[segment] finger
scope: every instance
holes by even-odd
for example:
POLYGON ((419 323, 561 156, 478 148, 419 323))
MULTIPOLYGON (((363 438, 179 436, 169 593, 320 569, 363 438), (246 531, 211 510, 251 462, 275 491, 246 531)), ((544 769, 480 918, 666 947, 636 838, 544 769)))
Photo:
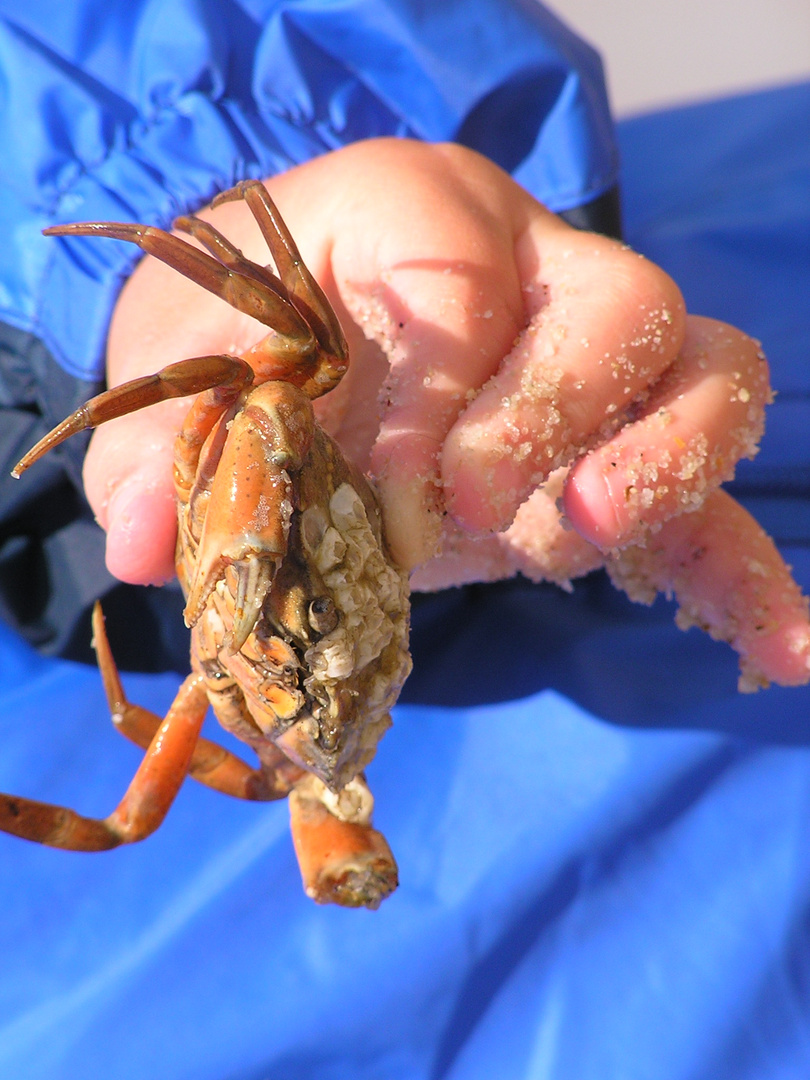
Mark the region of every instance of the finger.
POLYGON ((450 523, 446 525, 434 557, 414 569, 410 576, 410 588, 416 592, 432 592, 468 584, 505 580, 514 576, 517 572, 511 553, 501 542, 501 537, 496 535, 474 537, 450 523))
POLYGON ((507 528, 522 501, 555 469, 569 461, 588 444, 607 435, 636 396, 674 360, 685 332, 683 303, 676 286, 661 270, 622 246, 603 237, 579 233, 560 224, 552 229, 545 217, 535 215, 515 250, 524 290, 527 325, 495 375, 465 411, 448 436, 442 456, 442 475, 449 509, 458 522, 474 531, 507 528))
POLYGON ((558 506, 566 471, 561 469, 552 476, 544 488, 536 490, 520 507, 511 526, 504 533, 473 535, 456 526, 448 516, 445 520, 444 533, 438 555, 412 573, 411 585, 417 591, 431 591, 472 582, 501 580, 519 573, 535 582, 547 581, 569 590, 572 581, 603 565, 605 557, 598 549, 588 543, 563 520, 558 506))
MULTIPOLYGON (((493 373, 523 323, 520 283, 514 263, 511 216, 500 205, 506 178, 493 166, 479 162, 481 182, 473 193, 460 163, 467 151, 430 147, 412 148, 407 190, 396 191, 396 170, 389 170, 372 210, 364 210, 363 223, 369 239, 360 242, 357 231, 342 232, 332 251, 332 266, 343 303, 356 324, 383 352, 390 368, 380 391, 380 428, 370 456, 370 469, 381 494, 396 560, 407 567, 423 562, 433 551, 440 532, 443 507, 439 473, 439 452, 447 433, 469 398, 493 373)), ((515 186, 509 193, 522 204, 531 200, 515 186)))
POLYGON ((604 565, 604 554, 570 527, 560 512, 560 502, 567 471, 562 468, 553 473, 543 488, 536 489, 519 508, 511 525, 505 532, 497 535, 503 547, 509 550, 514 570, 533 581, 549 581, 569 590, 573 580, 604 565))
POLYGON ((810 625, 807 602, 771 539, 745 509, 720 488, 712 493, 700 510, 670 520, 643 545, 633 545, 614 555, 606 564, 612 580, 634 600, 650 603, 658 591, 674 595, 680 604, 677 622, 683 629, 697 625, 717 639, 729 642, 741 657, 740 689, 749 691, 773 682, 783 685, 800 685, 810 681, 810 625))
POLYGON ((109 571, 121 580, 136 584, 161 584, 173 577, 177 519, 172 475, 174 438, 188 407, 188 401, 165 403, 109 423, 95 431, 85 459, 84 478, 86 494, 99 523, 107 532, 106 560, 109 571))
MULTIPOLYGON (((394 557, 407 568, 421 563, 433 553, 443 514, 439 464, 442 444, 471 392, 489 378, 520 325, 504 296, 488 299, 477 281, 479 270, 455 266, 447 276, 442 270, 393 270, 386 285, 377 291, 374 315, 369 315, 369 298, 356 291, 346 301, 354 319, 362 319, 367 333, 372 333, 388 362, 389 370, 380 390, 381 417, 368 468, 377 485, 386 510, 387 529, 394 542, 394 557)), ((516 279, 513 283, 512 300, 519 296, 516 279)))
POLYGON ((573 467, 563 499, 568 519, 582 536, 602 548, 619 547, 674 515, 699 505, 710 491, 732 477, 739 458, 754 456, 764 425, 764 409, 770 398, 768 367, 757 343, 732 327, 707 319, 691 317, 679 357, 653 390, 637 421, 623 428, 608 443, 591 452, 573 467))

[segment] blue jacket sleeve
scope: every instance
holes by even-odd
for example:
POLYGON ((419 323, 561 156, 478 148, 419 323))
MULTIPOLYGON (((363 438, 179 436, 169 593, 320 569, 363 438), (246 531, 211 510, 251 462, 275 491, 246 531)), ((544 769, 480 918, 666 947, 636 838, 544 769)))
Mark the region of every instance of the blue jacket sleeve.
POLYGON ((358 139, 385 134, 458 141, 487 154, 554 210, 566 210, 594 199, 616 184, 617 162, 599 58, 543 8, 526 0, 343 0, 107 0, 42 1, 34 6, 0 0, 0 83, 5 99, 0 118, 0 232, 6 239, 0 251, 0 319, 38 337, 67 371, 85 380, 101 376, 108 320, 119 288, 137 257, 127 245, 46 240, 39 233, 48 224, 73 220, 137 220, 165 226, 178 214, 198 207, 243 177, 270 175, 358 139))

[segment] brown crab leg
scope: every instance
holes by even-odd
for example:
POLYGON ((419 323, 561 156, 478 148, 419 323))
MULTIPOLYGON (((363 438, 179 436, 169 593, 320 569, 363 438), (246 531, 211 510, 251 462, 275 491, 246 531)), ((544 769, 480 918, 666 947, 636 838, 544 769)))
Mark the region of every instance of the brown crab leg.
MULTIPOLYGON (((251 767, 235 755, 210 740, 198 738, 188 767, 188 775, 199 782, 222 793, 246 800, 265 801, 287 797, 290 787, 289 783, 274 785, 263 771, 251 767)), ((148 748, 162 721, 158 715, 143 707, 131 703, 127 698, 108 641, 101 605, 97 602, 93 610, 93 641, 113 723, 122 734, 144 750, 148 748)))
MULTIPOLYGON (((275 339, 272 333, 249 349, 245 355, 258 376, 259 381, 282 380, 305 389, 309 397, 318 396, 326 390, 321 389, 320 376, 322 357, 321 350, 309 347, 297 355, 291 356, 289 350, 277 350, 275 339), (310 392, 315 387, 316 392, 310 392)), ((191 216, 182 216, 173 221, 174 227, 190 234, 202 244, 225 266, 243 279, 265 284, 286 300, 290 299, 288 291, 271 270, 249 260, 215 228, 201 219, 191 216)))
POLYGON ((239 249, 211 224, 193 215, 182 215, 173 220, 173 227, 192 236, 207 249, 222 265, 244 277, 253 279, 270 288, 285 300, 289 300, 289 292, 285 286, 269 267, 265 267, 247 258, 239 249))
MULTIPOLYGON (((250 209, 270 250, 282 283, 297 308, 314 331, 319 345, 318 368, 316 377, 306 391, 313 398, 325 393, 336 385, 345 373, 348 363, 348 348, 338 319, 331 305, 317 281, 307 268, 292 236, 265 186, 257 180, 247 180, 220 194, 212 201, 212 208, 242 198, 250 209)), ((203 243, 208 243, 203 236, 198 236, 203 243)))
POLYGON ((247 315, 270 327, 274 350, 297 359, 314 349, 315 343, 311 329, 278 287, 268 280, 258 281, 255 277, 248 278, 224 266, 213 257, 162 229, 130 223, 108 222, 81 222, 53 226, 43 230, 43 235, 72 236, 103 236, 133 243, 247 315))
POLYGON ((113 813, 104 819, 87 818, 69 809, 24 798, 0 793, 0 829, 16 836, 53 847, 79 851, 99 851, 144 839, 159 827, 185 778, 208 704, 203 677, 194 673, 184 681, 165 719, 161 722, 125 795, 113 813))
POLYGON ((227 396, 236 397, 246 383, 251 382, 253 371, 246 362, 236 357, 217 355, 199 357, 171 364, 155 374, 136 379, 106 391, 89 400, 38 442, 13 469, 12 475, 17 478, 36 461, 49 451, 76 433, 167 399, 193 395, 214 387, 221 387, 227 396))
MULTIPOLYGON (((314 313, 325 328, 332 342, 343 342, 342 328, 329 302, 317 281, 308 269, 290 232, 264 184, 256 180, 247 180, 216 196, 212 202, 214 208, 226 203, 243 199, 249 207, 270 250, 281 280, 286 290, 297 299, 303 302, 308 313, 314 313)), ((328 343, 319 339, 321 345, 328 343)))

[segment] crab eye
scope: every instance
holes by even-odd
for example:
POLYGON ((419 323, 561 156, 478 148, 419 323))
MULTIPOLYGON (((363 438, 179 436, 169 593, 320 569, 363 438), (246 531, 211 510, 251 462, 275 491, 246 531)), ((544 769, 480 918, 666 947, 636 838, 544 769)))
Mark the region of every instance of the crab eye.
POLYGON ((315 632, 321 635, 328 634, 338 626, 339 617, 335 604, 329 596, 320 596, 310 602, 308 612, 308 620, 311 627, 315 632))
POLYGON ((229 673, 222 669, 217 661, 212 659, 208 661, 204 661, 201 666, 204 674, 206 678, 217 684, 217 690, 224 690, 228 687, 222 684, 232 684, 233 680, 229 673))

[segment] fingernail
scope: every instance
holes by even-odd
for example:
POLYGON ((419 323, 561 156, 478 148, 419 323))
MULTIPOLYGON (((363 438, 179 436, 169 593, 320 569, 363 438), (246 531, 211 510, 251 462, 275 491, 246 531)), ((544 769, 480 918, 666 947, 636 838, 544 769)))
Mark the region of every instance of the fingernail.
POLYGON ((566 483, 563 496, 563 506, 566 517, 575 530, 586 540, 603 550, 616 547, 622 539, 616 504, 608 478, 600 471, 586 470, 574 470, 566 483))
POLYGON ((162 492, 146 490, 125 485, 111 495, 107 509, 107 530, 106 563, 110 572, 121 580, 137 584, 163 584, 174 575, 173 552, 176 524, 174 500, 162 492))

